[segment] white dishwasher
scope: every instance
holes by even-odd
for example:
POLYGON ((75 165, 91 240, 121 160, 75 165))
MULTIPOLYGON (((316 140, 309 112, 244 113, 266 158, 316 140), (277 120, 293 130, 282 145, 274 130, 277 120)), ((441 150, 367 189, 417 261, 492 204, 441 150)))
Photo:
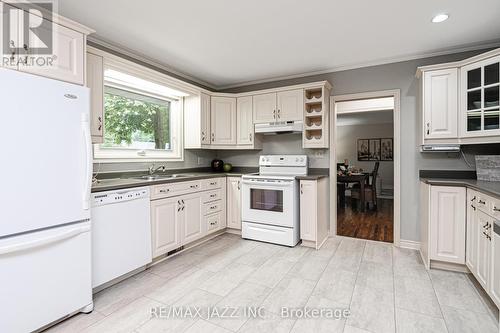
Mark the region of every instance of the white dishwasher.
POLYGON ((147 187, 92 193, 92 208, 91 213, 92 233, 92 287, 96 288, 110 281, 144 266, 152 261, 150 211, 150 193, 147 187))

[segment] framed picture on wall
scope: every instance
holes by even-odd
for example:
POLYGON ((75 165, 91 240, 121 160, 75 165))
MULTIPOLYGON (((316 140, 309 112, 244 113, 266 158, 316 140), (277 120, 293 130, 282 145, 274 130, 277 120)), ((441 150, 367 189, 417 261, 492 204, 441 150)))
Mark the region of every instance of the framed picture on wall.
POLYGON ((381 155, 381 140, 379 139, 370 139, 369 142, 369 151, 370 155, 369 157, 369 161, 380 161, 381 155))
POLYGON ((369 147, 369 140, 367 139, 358 139, 357 144, 357 149, 358 161, 369 161, 370 156, 369 147))
POLYGON ((382 138, 384 139, 380 139, 381 145, 381 160, 384 161, 393 161, 393 138, 382 138))

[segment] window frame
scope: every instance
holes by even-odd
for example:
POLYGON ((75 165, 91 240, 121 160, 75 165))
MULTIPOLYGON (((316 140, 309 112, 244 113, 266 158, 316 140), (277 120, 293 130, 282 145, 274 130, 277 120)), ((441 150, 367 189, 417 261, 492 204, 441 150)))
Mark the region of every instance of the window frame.
MULTIPOLYGON (((170 123, 171 143, 173 149, 169 150, 150 149, 116 148, 104 148, 100 146, 102 144, 94 144, 94 162, 99 163, 147 162, 180 162, 184 161, 184 97, 166 96, 162 96, 152 93, 114 83, 106 83, 103 78, 104 85, 148 96, 171 101, 170 123)), ((104 61, 104 70, 111 69, 145 80, 177 90, 182 93, 188 95, 193 93, 193 89, 189 86, 185 85, 180 81, 170 77, 167 75, 105 52, 99 52, 103 55, 104 61)))

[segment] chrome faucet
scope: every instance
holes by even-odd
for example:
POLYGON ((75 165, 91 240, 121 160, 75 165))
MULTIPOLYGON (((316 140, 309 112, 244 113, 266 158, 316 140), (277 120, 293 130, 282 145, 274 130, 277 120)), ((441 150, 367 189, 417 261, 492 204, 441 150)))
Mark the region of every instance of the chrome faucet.
POLYGON ((165 172, 166 170, 166 166, 164 164, 159 166, 160 167, 155 168, 155 164, 153 163, 149 168, 149 174, 152 175, 159 170, 162 170, 160 171, 165 172))

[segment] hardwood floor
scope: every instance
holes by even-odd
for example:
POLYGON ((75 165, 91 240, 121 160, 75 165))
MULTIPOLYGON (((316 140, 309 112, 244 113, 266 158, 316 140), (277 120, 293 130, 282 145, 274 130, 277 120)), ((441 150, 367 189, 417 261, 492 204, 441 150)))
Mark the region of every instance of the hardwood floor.
POLYGON ((393 243, 393 199, 378 199, 378 210, 367 210, 364 212, 352 208, 350 198, 347 198, 346 208, 338 207, 337 212, 337 231, 338 235, 364 239, 393 243))

